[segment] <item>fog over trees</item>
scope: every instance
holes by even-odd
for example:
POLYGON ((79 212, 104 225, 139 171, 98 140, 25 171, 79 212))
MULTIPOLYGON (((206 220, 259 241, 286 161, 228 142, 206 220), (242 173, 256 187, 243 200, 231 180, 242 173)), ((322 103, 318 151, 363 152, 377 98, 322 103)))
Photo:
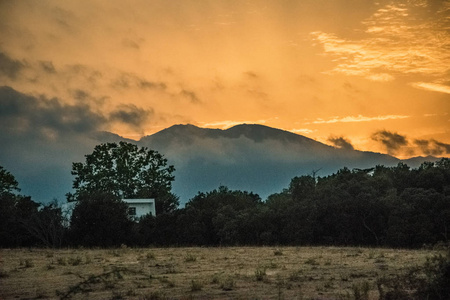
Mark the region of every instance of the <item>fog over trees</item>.
POLYGON ((0 166, 0 247, 40 246, 45 247, 76 246, 101 246, 110 247, 125 244, 131 246, 163 246, 186 245, 195 246, 256 245, 330 245, 398 247, 415 248, 449 242, 450 228, 450 161, 447 157, 435 162, 426 162, 414 170, 403 163, 390 167, 379 165, 366 169, 349 169, 344 167, 332 175, 319 177, 315 171, 308 175, 294 177, 286 187, 278 193, 270 195, 265 201, 251 191, 232 190, 222 185, 214 190, 200 192, 188 201, 184 208, 178 208, 178 197, 171 192, 174 166, 167 166, 167 161, 161 153, 123 142, 97 145, 92 154, 86 155, 86 163, 73 163, 72 173, 75 177, 73 184, 75 192, 68 195, 68 200, 77 201, 70 218, 56 202, 43 205, 20 193, 19 184, 11 173, 0 166), (157 216, 147 215, 136 221, 127 216, 127 205, 120 200, 125 197, 155 198, 157 216))

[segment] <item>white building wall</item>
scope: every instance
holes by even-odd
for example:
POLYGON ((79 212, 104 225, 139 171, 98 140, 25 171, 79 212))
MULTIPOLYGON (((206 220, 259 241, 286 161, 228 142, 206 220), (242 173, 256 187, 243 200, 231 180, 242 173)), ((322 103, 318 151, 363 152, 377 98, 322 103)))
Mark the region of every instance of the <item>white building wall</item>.
POLYGON ((156 216, 155 203, 155 199, 123 199, 123 201, 127 204, 129 208, 135 208, 136 212, 136 214, 132 217, 139 218, 150 213, 151 215, 156 216))

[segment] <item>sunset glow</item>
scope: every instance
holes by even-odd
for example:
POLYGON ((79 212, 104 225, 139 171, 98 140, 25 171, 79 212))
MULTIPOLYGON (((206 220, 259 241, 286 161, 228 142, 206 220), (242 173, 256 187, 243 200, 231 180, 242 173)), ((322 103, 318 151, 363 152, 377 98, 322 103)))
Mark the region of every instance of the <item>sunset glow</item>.
MULTIPOLYGON (((240 123, 261 124, 294 132, 337 147, 344 142, 359 150, 387 153, 399 157, 425 155, 448 156, 450 150, 450 1, 435 0, 375 1, 345 0, 320 1, 314 0, 292 1, 285 0, 239 1, 193 0, 171 1, 154 0, 110 1, 2 1, 0 5, 0 84, 42 100, 37 110, 51 106, 70 108, 73 113, 66 119, 86 117, 78 112, 87 110, 100 116, 92 126, 97 130, 109 131, 135 140, 176 124, 191 124, 202 127, 225 129, 240 123), (390 148, 396 140, 402 142, 390 148)), ((41 130, 50 141, 56 138, 59 131, 47 124, 41 130)), ((20 130, 30 126, 25 115, 20 130)))

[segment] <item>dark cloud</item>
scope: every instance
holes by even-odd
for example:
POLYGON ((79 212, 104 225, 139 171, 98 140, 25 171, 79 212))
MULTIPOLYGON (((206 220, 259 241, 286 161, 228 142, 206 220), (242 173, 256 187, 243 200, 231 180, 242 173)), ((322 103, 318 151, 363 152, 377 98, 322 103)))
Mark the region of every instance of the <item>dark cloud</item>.
POLYGON ((376 132, 370 137, 375 141, 380 142, 385 146, 388 153, 390 154, 394 154, 398 152, 401 147, 408 145, 408 142, 406 136, 391 132, 389 131, 384 130, 376 132))
POLYGON ((130 81, 128 77, 123 75, 114 80, 112 84, 112 87, 118 89, 129 89, 130 87, 130 81))
POLYGON ((414 145, 418 146, 422 154, 429 155, 437 155, 450 154, 450 144, 446 144, 432 139, 433 140, 422 140, 418 139, 414 141, 414 145))
POLYGON ((415 140, 414 143, 415 144, 420 148, 423 153, 428 155, 431 154, 429 150, 429 146, 430 142, 427 140, 415 140))
POLYGON ((406 136, 384 130, 376 132, 372 135, 372 139, 376 141, 380 142, 386 147, 388 154, 401 154, 409 156, 414 155, 428 155, 439 156, 443 155, 450 154, 450 145, 433 139, 415 139, 410 145, 406 136))
POLYGON ((127 48, 132 48, 137 50, 140 49, 140 42, 142 42, 142 39, 141 39, 138 41, 133 40, 128 38, 124 38, 122 41, 122 45, 127 48))
POLYGON ((52 62, 50 61, 41 61, 40 64, 41 67, 45 72, 50 73, 56 73, 56 70, 52 62))
POLYGON ((76 100, 80 100, 82 101, 86 100, 90 97, 89 93, 85 91, 80 89, 77 89, 72 92, 73 96, 76 100))
POLYGON ((95 69, 93 69, 85 65, 80 64, 77 64, 73 65, 69 65, 68 68, 68 73, 72 75, 81 76, 79 77, 83 78, 88 82, 92 84, 96 84, 96 83, 99 79, 103 77, 103 74, 99 71, 95 69))
POLYGON ((149 116, 153 114, 153 110, 146 110, 139 108, 132 104, 123 105, 116 110, 110 114, 110 121, 118 121, 132 126, 138 128, 149 118, 149 116))
POLYGON ((51 18, 58 29, 64 34, 69 34, 73 35, 77 30, 76 21, 76 17, 74 13, 72 11, 64 9, 60 7, 55 7, 51 9, 51 18))
POLYGON ((156 89, 165 90, 167 87, 165 83, 159 82, 152 82, 145 80, 140 80, 138 84, 139 87, 143 89, 156 89))
POLYGON ((361 93, 361 90, 355 86, 356 85, 349 83, 351 82, 346 81, 343 85, 344 90, 345 90, 350 93, 361 93))
POLYGON ((68 93, 69 92, 71 96, 75 99, 78 106, 82 105, 86 105, 92 107, 100 107, 105 104, 105 101, 110 97, 106 96, 95 96, 93 95, 89 92, 83 89, 69 89, 68 93))
POLYGON ((256 79, 260 77, 254 72, 250 71, 246 72, 243 74, 247 76, 246 77, 250 78, 251 79, 256 79))
POLYGON ((247 93, 252 96, 258 99, 260 99, 267 100, 269 95, 266 93, 258 89, 247 89, 247 93))
POLYGON ((63 104, 58 98, 48 99, 44 97, 35 97, 20 93, 9 87, 4 86, 0 88, 0 123, 4 137, 8 135, 21 136, 37 137, 46 139, 58 136, 64 136, 70 133, 85 133, 94 131, 99 129, 106 121, 104 117, 93 112, 89 106, 84 104, 76 105, 69 105, 63 104))
POLYGON ((180 95, 189 99, 193 103, 200 103, 201 101, 198 97, 195 92, 183 89, 180 93, 180 95))
POLYGON ((350 141, 347 139, 343 137, 331 137, 327 139, 329 140, 328 141, 332 143, 334 147, 347 150, 354 150, 354 148, 350 141))
POLYGON ((441 142, 435 141, 433 140, 436 145, 441 149, 443 150, 442 154, 450 154, 450 144, 446 144, 441 142))
POLYGON ((94 135, 98 130, 103 130, 106 119, 102 116, 92 111, 91 107, 86 104, 67 105, 57 98, 49 99, 43 96, 34 96, 21 93, 4 85, 0 90, 0 164, 9 170, 17 179, 24 195, 31 195, 36 202, 47 202, 55 198, 62 201, 66 193, 71 191, 72 176, 70 172, 72 162, 82 161, 83 155, 92 152, 93 147, 100 142, 94 135))
POLYGON ((115 79, 111 84, 113 88, 118 89, 132 89, 136 88, 143 89, 164 90, 168 87, 165 83, 161 82, 153 82, 129 73, 123 73, 115 79))
POLYGON ((15 60, 11 58, 4 53, 0 52, 0 75, 6 76, 7 77, 11 79, 16 79, 21 70, 25 67, 24 63, 18 60, 15 60))

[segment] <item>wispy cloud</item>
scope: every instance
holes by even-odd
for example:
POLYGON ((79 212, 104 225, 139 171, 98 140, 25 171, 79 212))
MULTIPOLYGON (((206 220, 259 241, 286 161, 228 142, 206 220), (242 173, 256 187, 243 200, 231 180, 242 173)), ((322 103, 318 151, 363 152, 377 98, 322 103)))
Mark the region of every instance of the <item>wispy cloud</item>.
POLYGON ((388 154, 395 155, 405 156, 422 155, 435 155, 437 156, 450 154, 450 144, 445 143, 438 141, 434 139, 414 139, 411 143, 406 135, 386 130, 381 130, 372 134, 371 139, 382 144, 385 148, 388 154))
POLYGON ((448 93, 450 87, 441 84, 447 77, 450 71, 450 37, 448 33, 450 5, 446 1, 426 8, 432 14, 425 14, 423 10, 427 4, 423 1, 399 1, 394 4, 387 5, 379 9, 369 18, 364 21, 366 38, 357 40, 341 38, 334 34, 322 32, 311 32, 313 39, 321 44, 326 55, 332 56, 337 64, 330 72, 361 76, 374 81, 390 81, 400 76, 411 75, 429 76, 431 83, 419 82, 411 85, 415 87, 441 92, 448 93))
POLYGON ((190 90, 183 89, 180 93, 180 95, 187 98, 193 103, 201 103, 201 101, 195 92, 194 92, 190 90))
POLYGON ((408 145, 408 141, 406 137, 406 136, 397 133, 384 130, 380 130, 382 131, 375 132, 372 136, 372 140, 380 142, 384 145, 389 155, 390 154, 397 154, 400 149, 401 148, 408 145))
POLYGON ((215 122, 205 123, 201 123, 199 124, 203 127, 211 127, 215 128, 226 129, 237 125, 244 124, 264 124, 268 121, 266 120, 262 120, 246 121, 226 120, 224 121, 215 122))
POLYGON ((168 86, 163 82, 157 82, 149 81, 134 74, 124 72, 120 74, 117 78, 115 78, 111 84, 112 87, 116 89, 136 89, 134 88, 146 89, 165 90, 168 86))
POLYGON ((428 155, 438 155, 449 154, 450 152, 450 144, 443 143, 435 140, 434 139, 430 140, 422 140, 418 139, 414 141, 414 144, 419 147, 423 154, 428 155))
POLYGON ((41 61, 40 64, 41 67, 45 72, 50 73, 56 73, 56 70, 52 62, 50 61, 41 61))
POLYGON ((440 84, 433 83, 419 82, 415 82, 417 83, 412 83, 411 85, 417 88, 433 91, 445 93, 450 94, 450 86, 448 86, 440 84))
POLYGON ((110 121, 117 121, 131 126, 138 129, 142 127, 147 119, 154 113, 153 110, 145 110, 136 106, 132 104, 125 105, 120 106, 110 114, 110 121))
POLYGON ((328 141, 332 143, 333 145, 334 146, 341 149, 350 150, 354 150, 354 148, 350 141, 344 137, 340 136, 341 137, 333 137, 333 136, 328 138, 328 141))
POLYGON ((318 119, 310 123, 305 123, 308 124, 321 124, 342 123, 361 122, 382 121, 389 120, 402 119, 409 118, 409 116, 401 115, 388 115, 372 117, 368 117, 360 115, 357 116, 337 117, 336 117, 326 120, 322 119, 318 119))
POLYGON ((288 130, 294 133, 301 134, 309 134, 314 132, 316 130, 312 130, 307 128, 302 128, 298 129, 294 129, 288 130))
POLYGON ((16 78, 19 73, 25 66, 21 61, 12 59, 4 53, 0 52, 0 76, 3 75, 10 78, 11 79, 16 79, 16 78))

